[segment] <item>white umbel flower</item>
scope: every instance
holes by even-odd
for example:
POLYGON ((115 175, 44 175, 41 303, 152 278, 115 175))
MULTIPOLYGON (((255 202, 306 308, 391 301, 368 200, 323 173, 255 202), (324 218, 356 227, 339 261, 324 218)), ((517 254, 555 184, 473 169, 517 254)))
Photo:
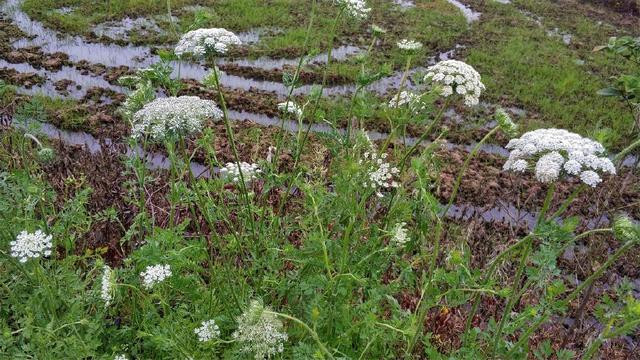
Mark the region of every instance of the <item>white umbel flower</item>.
POLYGON ((201 342, 209 341, 220 336, 220 331, 218 326, 212 318, 211 320, 203 321, 200 327, 194 329, 194 333, 198 336, 198 340, 201 342))
POLYGON ((343 7, 346 13, 355 18, 362 19, 366 19, 371 11, 371 8, 367 7, 366 1, 362 0, 334 0, 337 5, 343 7))
POLYGON ((42 255, 46 257, 51 255, 52 241, 52 235, 48 235, 40 230, 38 230, 33 233, 29 233, 26 231, 22 231, 16 238, 16 240, 10 242, 11 252, 11 256, 17 258, 19 262, 24 263, 31 258, 40 258, 42 255))
POLYGON ((403 91, 398 94, 393 95, 393 97, 389 100, 388 105, 389 108, 399 108, 404 106, 408 106, 412 113, 417 113, 425 109, 426 105, 424 104, 420 95, 407 91, 403 91))
POLYGON ((155 285, 163 281, 172 275, 172 273, 169 265, 154 265, 152 266, 147 266, 145 270, 140 275, 142 279, 143 286, 148 290, 152 289, 155 285))
POLYGON ((104 268, 102 277, 101 282, 101 298, 105 303, 105 307, 109 306, 113 298, 113 291, 114 275, 112 270, 109 266, 105 265, 104 268))
POLYGON ((420 50, 423 46, 420 42, 414 40, 402 39, 401 41, 397 42, 397 45, 401 50, 413 52, 420 50))
POLYGON ((286 101, 288 102, 283 102, 278 104, 277 106, 278 110, 284 113, 288 113, 293 115, 295 118, 299 119, 303 116, 303 112, 302 108, 298 106, 295 102, 291 101, 286 101))
POLYGON ((399 247, 402 247, 410 240, 407 229, 405 228, 406 224, 404 221, 400 223, 396 224, 392 230, 391 235, 392 235, 391 240, 392 244, 399 247))
POLYGON ((202 57, 209 53, 222 55, 226 53, 231 46, 237 46, 242 44, 241 40, 232 32, 222 28, 212 28, 208 29, 199 29, 187 32, 181 38, 175 48, 174 52, 179 58, 185 54, 191 54, 197 57, 202 57))
POLYGON ((182 96, 176 97, 159 98, 147 104, 133 115, 132 134, 132 138, 139 139, 147 135, 153 140, 158 141, 177 136, 186 136, 201 131, 207 118, 218 120, 222 118, 223 114, 213 101, 209 100, 205 100, 195 96, 182 96))
POLYGON ((566 130, 554 128, 550 129, 540 129, 525 133, 520 138, 512 139, 505 147, 511 151, 509 157, 502 169, 522 172, 527 169, 527 160, 536 161, 535 170, 535 175, 538 180, 545 183, 555 182, 564 174, 568 176, 579 176, 582 182, 592 187, 596 186, 602 181, 601 174, 606 173, 616 175, 616 169, 611 160, 605 156, 605 148, 599 143, 566 130))
POLYGON ((427 68, 427 73, 425 77, 425 81, 430 81, 442 85, 441 95, 446 97, 457 94, 463 97, 466 106, 474 106, 478 104, 480 96, 485 87, 481 80, 480 74, 471 66, 461 61, 453 60, 445 60, 427 68))
POLYGON ((375 190, 378 197, 383 197, 382 190, 385 189, 396 188, 400 185, 393 178, 400 172, 397 168, 392 166, 385 161, 387 154, 385 153, 379 156, 374 152, 364 152, 363 160, 359 160, 359 164, 363 165, 366 173, 366 177, 362 184, 365 188, 369 188, 375 190))
POLYGON ((273 314, 264 312, 267 310, 257 301, 253 300, 248 308, 237 320, 238 327, 232 336, 242 347, 242 351, 254 354, 255 359, 259 360, 272 357, 277 354, 283 352, 284 348, 284 343, 288 340, 288 336, 284 331, 282 322, 273 314))
POLYGON ((115 355, 114 360, 128 360, 128 357, 126 355, 122 354, 116 356, 115 355))
MULTIPOLYGON (((262 171, 257 164, 251 164, 244 162, 240 162, 240 169, 242 172, 242 176, 244 180, 247 185, 251 183, 262 171)), ((222 177, 235 183, 240 183, 240 172, 236 163, 234 162, 229 162, 224 167, 220 169, 220 173, 222 177)))

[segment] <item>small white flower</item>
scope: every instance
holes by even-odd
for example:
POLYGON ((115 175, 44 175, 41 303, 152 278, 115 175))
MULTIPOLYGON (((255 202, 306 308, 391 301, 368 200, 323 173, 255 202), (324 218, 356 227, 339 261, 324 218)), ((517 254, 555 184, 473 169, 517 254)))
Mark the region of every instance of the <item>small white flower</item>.
POLYGON ((580 174, 580 178, 582 182, 592 187, 596 187, 598 184, 602 182, 602 180, 600 176, 595 172, 591 170, 586 170, 588 171, 584 171, 580 174))
POLYGON ((194 329, 194 333, 197 335, 200 342, 204 342, 209 341, 220 336, 220 331, 218 326, 214 320, 208 320, 202 322, 200 327, 194 329))
POLYGON ((277 106, 278 110, 284 113, 288 113, 294 115, 297 119, 301 118, 303 114, 303 110, 296 103, 292 101, 286 101, 288 102, 283 102, 278 104, 277 106))
POLYGON ((536 165, 535 171, 536 177, 540 182, 547 183, 553 182, 557 180, 560 174, 561 168, 565 159, 557 152, 551 152, 546 154, 539 159, 536 165))
MULTIPOLYGON (((257 164, 251 164, 244 162, 240 162, 240 169, 242 173, 242 177, 244 178, 245 184, 249 185, 255 178, 256 180, 258 174, 262 173, 262 171, 257 164)), ((240 172, 236 163, 234 162, 229 162, 224 167, 220 169, 220 174, 222 177, 235 183, 240 183, 240 172)))
POLYGON ((237 46, 242 44, 240 39, 234 33, 222 28, 213 28, 209 29, 199 29, 187 32, 180 39, 174 50, 175 54, 180 57, 187 53, 197 57, 203 57, 208 52, 222 55, 225 54, 230 46, 237 46))
POLYGON ((145 270, 140 275, 142 278, 143 286, 148 290, 152 289, 155 285, 163 281, 172 275, 172 273, 169 265, 154 265, 152 266, 147 266, 145 270))
POLYGON ((465 105, 470 106, 478 105, 480 96, 485 87, 481 80, 480 74, 471 66, 463 62, 455 60, 444 60, 428 68, 427 73, 425 77, 425 81, 430 81, 444 85, 441 91, 442 96, 447 97, 455 93, 463 97, 465 105))
POLYGON ((402 50, 408 51, 412 52, 420 50, 423 46, 420 42, 414 40, 402 39, 401 41, 397 42, 397 46, 402 50))
POLYGON ((364 187, 375 190, 378 197, 383 197, 382 190, 385 189, 396 188, 400 185, 395 181, 394 176, 399 175, 399 170, 395 167, 393 167, 385 161, 387 154, 383 154, 379 156, 374 152, 365 152, 362 160, 360 160, 360 164, 363 165, 365 173, 365 178, 363 182, 364 187))
POLYGON ((105 265, 104 268, 102 277, 101 282, 101 298, 105 303, 105 307, 109 306, 113 298, 113 289, 114 275, 112 270, 109 266, 105 265))
POLYGON ((138 139, 147 135, 153 140, 159 141, 176 136, 186 136, 201 131, 207 118, 211 118, 215 120, 220 120, 223 116, 222 112, 213 101, 201 99, 195 96, 181 96, 175 97, 159 98, 147 104, 133 115, 133 123, 131 132, 133 138, 138 139))
POLYGON ((512 139, 505 147, 510 150, 510 155, 504 166, 504 170, 522 171, 527 168, 517 165, 530 158, 537 159, 535 174, 539 181, 548 183, 558 180, 563 173, 569 176, 579 176, 582 182, 593 187, 597 186, 602 180, 598 171, 614 175, 617 171, 611 160, 604 155, 605 149, 600 143, 562 129, 539 129, 523 134, 520 138, 512 139))
POLYGON ((40 230, 38 230, 33 233, 27 233, 26 231, 22 231, 16 238, 16 240, 10 242, 11 252, 11 256, 17 258, 19 262, 24 263, 31 258, 39 258, 43 256, 47 257, 51 255, 52 241, 52 236, 46 234, 40 230))
POLYGON ((348 15, 358 19, 363 19, 367 18, 371 10, 367 5, 365 0, 333 0, 336 4, 344 9, 348 15))
POLYGON ((426 105, 424 104, 420 95, 416 94, 407 91, 403 91, 399 93, 392 96, 388 103, 388 108, 399 108, 406 105, 408 106, 412 113, 417 113, 425 109, 426 105))
POLYGON ((284 352, 284 343, 288 340, 288 336, 284 331, 283 323, 273 314, 265 312, 270 310, 264 307, 257 301, 252 301, 249 307, 237 320, 238 327, 232 336, 238 343, 242 345, 242 351, 254 354, 255 359, 261 359, 270 358, 277 354, 284 352))
POLYGON ((114 360, 128 360, 128 358, 125 354, 121 354, 116 356, 115 355, 114 360))
POLYGON ((408 236, 408 232, 406 228, 405 229, 406 223, 402 222, 395 225, 392 231, 391 243, 399 247, 401 247, 405 245, 410 239, 408 236))

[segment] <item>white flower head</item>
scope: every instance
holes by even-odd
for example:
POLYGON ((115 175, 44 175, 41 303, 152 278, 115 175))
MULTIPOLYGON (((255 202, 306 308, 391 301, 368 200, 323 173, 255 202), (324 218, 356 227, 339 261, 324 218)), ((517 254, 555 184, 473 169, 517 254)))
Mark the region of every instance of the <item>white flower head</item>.
POLYGON ((235 183, 240 183, 240 171, 242 172, 242 176, 245 182, 248 186, 254 179, 256 179, 258 174, 262 173, 262 171, 257 164, 251 164, 244 162, 240 162, 240 170, 235 162, 229 162, 224 167, 220 169, 220 173, 222 177, 235 183))
POLYGON ((410 240, 407 229, 405 228, 406 224, 405 222, 401 222, 396 224, 392 230, 391 235, 392 233, 391 243, 399 247, 402 247, 410 240))
POLYGON ((418 51, 423 47, 422 43, 419 42, 414 40, 402 39, 401 41, 397 42, 397 46, 402 50, 410 52, 414 52, 418 51))
POLYGON ((175 48, 174 52, 179 58, 185 54, 191 54, 197 57, 202 57, 209 53, 221 55, 225 54, 231 46, 237 46, 242 44, 241 40, 232 32, 222 28, 212 28, 208 29, 199 29, 187 32, 181 38, 175 48))
POLYGON ((29 233, 26 231, 22 231, 16 238, 16 240, 10 242, 11 252, 11 256, 17 258, 19 262, 24 263, 31 258, 39 258, 43 256, 47 257, 51 255, 52 241, 52 235, 48 235, 40 230, 38 230, 33 233, 29 233))
POLYGON ((426 108, 426 106, 422 99, 420 95, 407 91, 403 91, 398 94, 393 95, 391 99, 389 100, 388 105, 389 108, 399 108, 404 106, 408 106, 412 113, 418 113, 426 108))
POLYGON ((541 182, 548 183, 557 181, 562 175, 571 176, 578 176, 582 182, 592 187, 596 187, 602 180, 601 174, 606 173, 616 175, 616 169, 610 159, 605 156, 605 149, 600 143, 562 129, 540 129, 525 133, 520 138, 512 139, 505 147, 510 150, 510 155, 503 167, 504 170, 523 172, 527 169, 527 160, 535 161, 535 176, 541 182))
POLYGON ((138 139, 147 135, 153 140, 158 141, 177 136, 186 136, 201 131, 207 118, 216 120, 220 120, 223 116, 222 112, 212 100, 205 100, 195 96, 181 96, 175 97, 159 98, 147 104, 133 115, 132 134, 133 138, 138 139))
POLYGON ((102 277, 101 282, 101 298, 105 303, 105 307, 109 306, 113 299, 113 295, 114 275, 112 270, 109 266, 105 265, 104 268, 102 277))
POLYGON ((218 326, 212 318, 211 320, 207 320, 202 322, 200 327, 194 329, 194 333, 197 335, 199 342, 204 342, 209 341, 220 336, 220 331, 218 326))
POLYGON ((365 174, 365 178, 362 185, 366 188, 369 188, 375 190, 378 197, 383 197, 382 190, 386 189, 397 188, 399 185, 397 181, 393 178, 398 175, 399 171, 396 167, 392 167, 387 161, 386 163, 387 154, 378 155, 373 151, 364 152, 363 159, 358 162, 363 166, 365 174))
POLYGON ((116 356, 115 355, 114 360, 128 360, 128 358, 125 354, 121 354, 116 356))
POLYGON ((156 284, 160 283, 172 275, 172 273, 169 265, 154 265, 152 266, 147 266, 145 270, 140 275, 142 279, 143 286, 148 290, 152 289, 156 284))
POLYGON ((363 19, 367 18, 371 10, 367 5, 365 0, 334 0, 337 5, 342 7, 346 12, 349 15, 355 18, 359 19, 363 19))
POLYGON ((430 81, 442 85, 441 96, 446 97, 455 94, 463 96, 465 106, 474 106, 478 104, 480 96, 485 87, 481 80, 480 74, 471 66, 461 61, 455 60, 445 60, 427 68, 427 73, 425 77, 425 81, 430 81))
POLYGON ((277 106, 278 110, 284 113, 288 113, 293 115, 295 118, 299 119, 303 116, 303 112, 302 108, 298 106, 295 102, 291 101, 286 101, 288 102, 283 102, 278 104, 277 106))
POLYGON ((288 340, 288 336, 284 331, 283 323, 274 314, 267 312, 270 309, 264 307, 260 302, 253 300, 248 308, 243 314, 237 318, 237 329, 231 336, 241 345, 244 352, 254 354, 255 359, 261 359, 270 358, 284 350, 284 343, 288 340))

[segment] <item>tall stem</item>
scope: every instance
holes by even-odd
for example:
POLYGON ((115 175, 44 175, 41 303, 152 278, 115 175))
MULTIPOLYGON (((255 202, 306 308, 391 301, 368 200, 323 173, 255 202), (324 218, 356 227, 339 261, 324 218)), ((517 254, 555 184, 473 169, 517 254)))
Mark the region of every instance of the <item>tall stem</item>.
POLYGON ((464 175, 470 164, 471 160, 475 157, 479 150, 487 140, 497 132, 501 128, 498 126, 496 126, 488 133, 482 138, 480 142, 475 145, 471 152, 467 157, 463 165, 463 166, 459 172, 450 197, 448 203, 443 212, 443 216, 445 216, 455 200, 457 196, 462 179, 464 175))
POLYGON ((305 323, 302 321, 292 316, 286 314, 265 310, 264 313, 270 314, 284 318, 292 321, 298 324, 304 328, 312 337, 316 342, 323 353, 330 359, 335 359, 331 352, 329 351, 319 338, 318 334, 305 323))
MULTIPOLYGON (((521 255, 520 263, 513 282, 511 293, 508 300, 499 323, 494 339, 492 350, 494 357, 496 353, 498 344, 501 338, 504 327, 513 307, 518 301, 520 297, 519 291, 521 279, 525 270, 528 257, 532 249, 532 242, 534 237, 529 237, 525 243, 525 247, 521 255)), ((556 188, 555 183, 551 183, 548 188, 542 208, 537 219, 535 232, 537 228, 545 219, 551 205, 556 188)))
POLYGON ((222 108, 225 127, 232 150, 239 175, 241 192, 245 202, 245 209, 249 219, 254 241, 258 241, 255 225, 255 221, 251 209, 251 205, 246 186, 244 175, 241 168, 240 157, 235 143, 233 130, 229 119, 226 104, 219 80, 218 71, 214 64, 213 71, 215 84, 219 95, 220 104, 222 108))
MULTIPOLYGON (((300 58, 295 71, 291 86, 287 95, 286 100, 288 104, 291 100, 296 82, 298 81, 302 66, 305 56, 300 57, 300 58)), ((309 23, 307 27, 303 48, 305 49, 305 55, 308 51, 308 45, 310 37, 311 29, 312 29, 315 17, 316 1, 314 1, 312 6, 310 18, 309 23)), ((284 132, 285 117, 283 116, 281 120, 280 129, 280 135, 278 139, 274 156, 274 164, 278 164, 277 163, 281 149, 285 131, 284 132)))
POLYGON ((640 138, 638 138, 638 139, 628 146, 615 156, 614 161, 613 159, 614 163, 622 162, 623 161, 625 156, 627 155, 635 149, 640 146, 640 138))
MULTIPOLYGON (((305 147, 311 128, 316 113, 327 82, 328 70, 331 64, 332 58, 332 51, 335 38, 335 34, 341 17, 344 10, 342 8, 336 17, 336 18, 333 24, 330 36, 330 40, 327 58, 327 63, 323 73, 323 76, 319 94, 318 94, 312 110, 310 114, 310 120, 302 139, 297 145, 292 169, 294 176, 295 176, 301 153, 305 147)), ((292 177, 290 177, 284 197, 283 201, 280 205, 280 212, 281 214, 288 200, 293 184, 292 177)))

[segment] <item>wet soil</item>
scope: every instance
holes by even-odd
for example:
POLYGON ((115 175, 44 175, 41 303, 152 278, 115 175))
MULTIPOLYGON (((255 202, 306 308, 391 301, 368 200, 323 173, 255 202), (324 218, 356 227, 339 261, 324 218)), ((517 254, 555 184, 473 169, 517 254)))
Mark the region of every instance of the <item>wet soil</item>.
POLYGON ((23 87, 29 89, 36 85, 44 84, 46 80, 41 76, 35 73, 30 72, 26 73, 19 72, 13 69, 7 68, 0 68, 0 79, 1 79, 13 85, 23 87))

